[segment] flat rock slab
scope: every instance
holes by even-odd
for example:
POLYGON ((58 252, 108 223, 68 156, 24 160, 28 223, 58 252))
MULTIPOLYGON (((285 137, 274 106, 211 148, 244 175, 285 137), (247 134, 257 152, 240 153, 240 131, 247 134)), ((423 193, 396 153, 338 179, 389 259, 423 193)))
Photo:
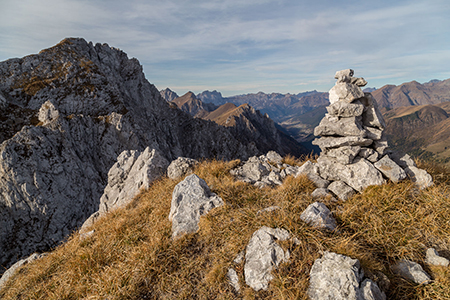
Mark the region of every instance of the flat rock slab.
POLYGON ((387 154, 373 165, 380 171, 389 179, 393 182, 396 183, 403 180, 407 177, 406 172, 392 160, 390 159, 388 155, 387 154))
POLYGON ((270 228, 265 226, 254 232, 246 248, 244 271, 245 280, 247 285, 248 285, 256 291, 262 290, 266 290, 270 281, 273 279, 272 270, 277 267, 280 263, 288 261, 289 257, 289 252, 283 250, 276 242, 278 240, 284 241, 292 237, 286 230, 277 228, 270 228))
POLYGON ((336 227, 336 221, 332 215, 331 211, 321 202, 314 202, 305 209, 299 217, 308 224, 314 227, 322 229, 327 229, 333 231, 336 227))
POLYGON ((341 101, 335 102, 326 107, 328 114, 339 117, 357 117, 362 115, 364 111, 364 105, 359 101, 357 100, 352 103, 349 103, 341 101))
POLYGON ((323 137, 316 139, 312 142, 313 145, 317 145, 318 146, 324 151, 326 151, 331 148, 336 148, 346 146, 368 146, 372 144, 373 140, 361 137, 353 136, 349 136, 347 137, 323 137))
POLYGON ((326 114, 319 124, 314 130, 314 135, 319 136, 341 136, 345 137, 348 136, 352 136, 365 137, 367 133, 365 129, 363 129, 361 119, 360 117, 352 117, 342 118, 326 114))
POLYGON ((169 220, 172 221, 172 236, 176 237, 186 233, 191 233, 196 232, 199 228, 198 224, 200 220, 200 216, 207 214, 213 208, 222 206, 224 203, 222 199, 214 193, 211 192, 205 181, 194 174, 193 174, 186 177, 185 179, 175 186, 172 196, 171 207, 169 215, 169 220))
POLYGON ((402 259, 397 264, 392 267, 393 272, 408 280, 409 280, 417 284, 427 284, 431 282, 431 278, 423 269, 418 263, 408 260, 402 259))

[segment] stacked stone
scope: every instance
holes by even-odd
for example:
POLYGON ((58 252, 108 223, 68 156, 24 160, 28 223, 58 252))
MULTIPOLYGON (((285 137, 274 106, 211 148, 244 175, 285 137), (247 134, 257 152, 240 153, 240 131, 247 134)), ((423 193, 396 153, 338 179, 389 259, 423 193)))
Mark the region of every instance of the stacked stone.
POLYGON ((387 178, 395 183, 409 177, 423 188, 432 184, 431 176, 423 170, 418 169, 409 155, 400 156, 388 150, 388 144, 383 134, 385 123, 376 101, 370 93, 365 93, 360 89, 368 83, 362 78, 353 77, 353 70, 348 69, 336 72, 335 77, 337 81, 335 85, 329 92, 330 105, 326 108, 328 112, 315 129, 314 134, 321 137, 312 142, 320 147, 322 151, 317 164, 319 175, 324 179, 332 182, 327 188, 341 198, 341 194, 349 195, 351 189, 360 192, 368 186, 373 185, 382 185, 387 178))

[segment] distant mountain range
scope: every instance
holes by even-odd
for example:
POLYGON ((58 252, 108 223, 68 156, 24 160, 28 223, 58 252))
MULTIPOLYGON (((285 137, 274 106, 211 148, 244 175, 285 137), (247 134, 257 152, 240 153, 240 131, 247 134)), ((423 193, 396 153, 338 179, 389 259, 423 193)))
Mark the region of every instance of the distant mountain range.
MULTIPOLYGON (((417 154, 426 152, 429 157, 432 153, 439 154, 440 158, 450 156, 450 152, 438 151, 436 147, 426 148, 425 143, 436 143, 429 137, 421 142, 417 141, 420 135, 420 128, 428 128, 428 130, 444 130, 435 123, 437 118, 442 121, 445 104, 440 104, 450 101, 450 80, 434 80, 421 84, 416 81, 407 82, 398 86, 392 85, 386 85, 378 89, 365 87, 364 91, 372 93, 386 117, 391 128, 386 129, 393 146, 410 152, 413 151, 417 154), (398 123, 406 116, 411 114, 417 116, 417 120, 412 123, 398 123), (401 109, 396 108, 413 106, 417 108, 401 109), (421 107, 424 105, 432 105, 437 108, 421 107), (414 130, 418 132, 413 134, 409 131, 414 130), (400 119, 395 115, 400 112, 400 119), (439 114, 436 108, 442 109, 439 114), (400 130, 406 134, 396 132, 400 130), (420 144, 422 148, 414 146, 420 144)), ((236 107, 246 103, 258 110, 263 114, 267 113, 271 118, 281 126, 284 131, 310 150, 317 150, 310 142, 314 139, 313 130, 326 113, 325 107, 329 104, 327 92, 321 92, 313 91, 296 94, 284 94, 276 93, 266 94, 262 92, 228 97, 223 97, 221 93, 216 90, 212 91, 204 91, 195 97, 201 101, 204 110, 209 111, 213 110, 209 105, 217 107, 226 103, 233 103, 236 107)), ((166 99, 171 99, 175 93, 169 90, 161 92, 166 99), (166 92, 168 96, 164 96, 166 92)))

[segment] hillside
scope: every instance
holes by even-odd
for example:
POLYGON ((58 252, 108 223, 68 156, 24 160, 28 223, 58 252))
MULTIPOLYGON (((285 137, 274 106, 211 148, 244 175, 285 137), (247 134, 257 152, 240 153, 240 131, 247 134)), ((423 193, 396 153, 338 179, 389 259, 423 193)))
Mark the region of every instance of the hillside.
POLYGON ((405 151, 424 158, 434 159, 450 167, 450 151, 448 151, 450 144, 450 116, 449 114, 450 102, 445 102, 435 105, 427 105, 400 107, 387 111, 384 115, 387 125, 386 134, 391 146, 395 149, 405 151))
POLYGON ((204 179, 213 192, 223 198, 225 205, 212 211, 201 219, 199 231, 174 240, 171 236, 171 223, 168 219, 172 192, 179 181, 166 178, 157 181, 147 190, 141 192, 128 207, 117 210, 96 222, 92 235, 85 236, 75 233, 65 243, 43 258, 24 266, 0 293, 1 299, 215 299, 307 299, 306 293, 309 283, 309 272, 314 261, 321 256, 323 251, 332 251, 359 259, 365 274, 377 282, 390 300, 450 299, 450 272, 448 267, 429 266, 424 261, 424 249, 432 246, 449 259, 450 247, 448 240, 450 229, 447 217, 450 213, 448 202, 448 174, 432 166, 427 166, 435 179, 435 186, 419 192, 409 181, 396 184, 392 183, 370 188, 344 202, 325 201, 337 218, 338 230, 334 232, 325 232, 309 226, 299 218, 302 211, 314 201, 310 195, 315 186, 304 176, 288 177, 280 187, 261 189, 235 179, 228 172, 240 162, 207 161, 197 166, 194 173, 204 179), (256 292, 244 283, 244 262, 233 262, 240 252, 244 250, 253 232, 262 226, 283 228, 299 240, 295 243, 291 241, 280 242, 281 247, 290 252, 289 262, 280 263, 267 290, 256 292), (393 273, 389 266, 400 258, 407 258, 419 262, 433 278, 433 282, 425 285, 413 284, 393 273), (237 270, 241 291, 236 293, 228 280, 227 273, 231 266, 237 270), (261 211, 274 205, 280 209, 261 211))
POLYGON ((440 81, 431 81, 427 83, 421 84, 415 81, 404 83, 398 86, 392 85, 386 85, 373 92, 373 96, 381 107, 392 108, 404 106, 417 105, 438 104, 438 103, 450 101, 450 79, 440 81))

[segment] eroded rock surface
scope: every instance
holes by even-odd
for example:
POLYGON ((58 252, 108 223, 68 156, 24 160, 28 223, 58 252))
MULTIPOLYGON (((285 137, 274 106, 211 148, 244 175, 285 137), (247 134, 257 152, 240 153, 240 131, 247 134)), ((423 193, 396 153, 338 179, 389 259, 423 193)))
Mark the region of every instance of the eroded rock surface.
POLYGON ((172 221, 172 236, 176 237, 182 234, 196 232, 199 228, 198 224, 201 216, 208 213, 212 209, 223 205, 224 203, 222 199, 214 193, 211 192, 205 181, 194 174, 193 174, 186 177, 185 179, 175 186, 172 196, 171 208, 169 215, 169 220, 172 221))
POLYGON ((291 236, 286 230, 278 228, 270 228, 265 226, 254 232, 246 248, 244 271, 245 279, 246 283, 256 291, 262 290, 266 290, 270 281, 274 278, 271 273, 274 268, 277 268, 280 263, 288 261, 289 257, 289 252, 285 252, 276 241, 279 240, 283 241, 289 239, 291 236))

